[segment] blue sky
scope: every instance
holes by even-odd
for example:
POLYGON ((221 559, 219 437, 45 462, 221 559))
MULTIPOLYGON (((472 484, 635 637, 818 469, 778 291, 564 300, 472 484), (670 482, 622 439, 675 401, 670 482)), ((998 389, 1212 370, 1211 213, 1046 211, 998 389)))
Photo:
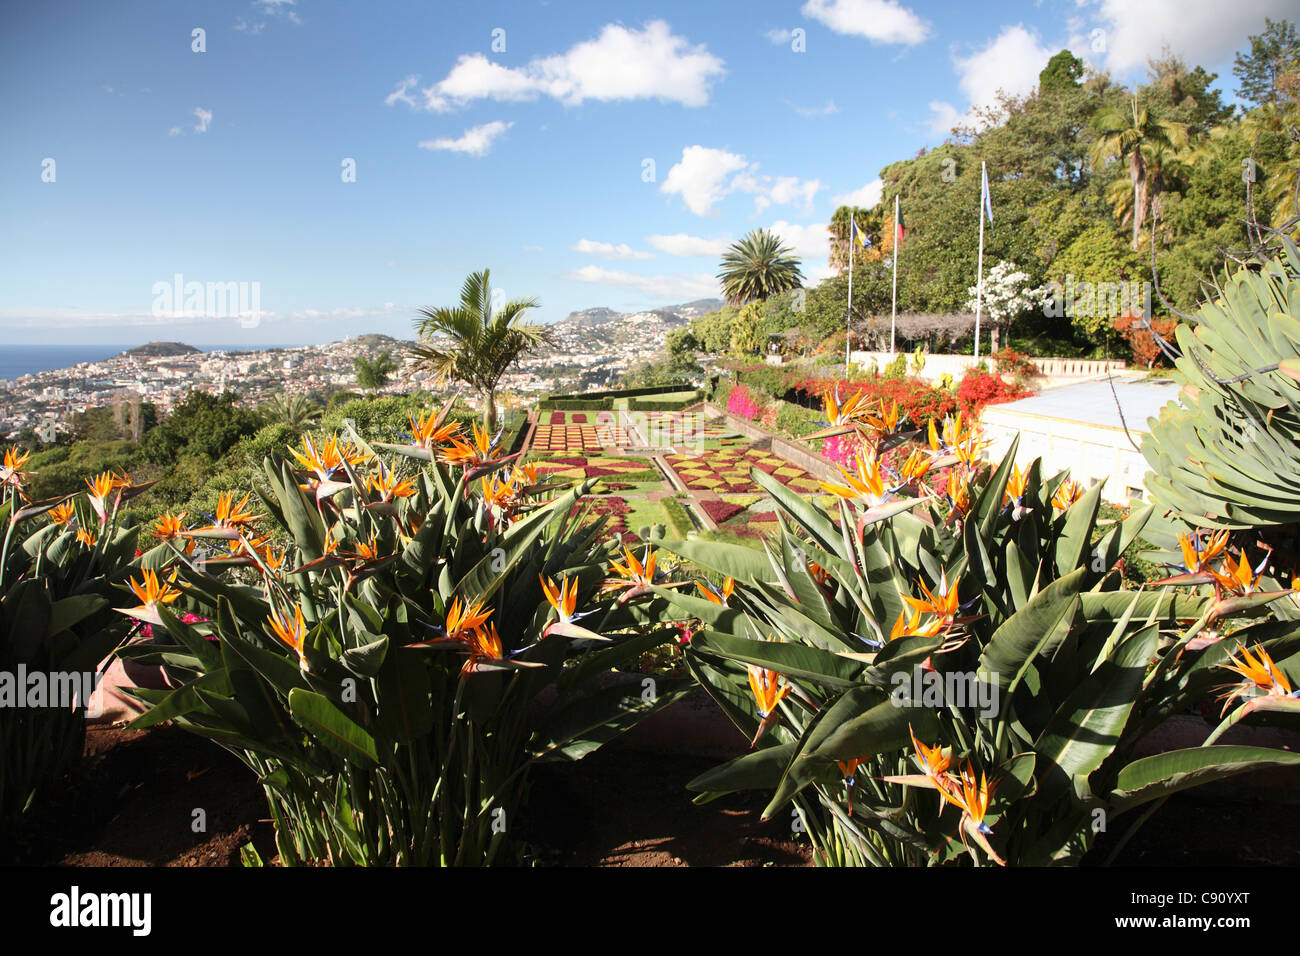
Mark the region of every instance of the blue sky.
POLYGON ((1231 56, 1265 20, 1290 14, 1287 0, 1237 0, 1230 20, 1216 0, 1046 0, 989 4, 924 0, 752 0, 742 3, 658 2, 246 2, 68 3, 8 4, 0 14, 0 343, 132 343, 153 339, 226 344, 326 342, 370 330, 408 337, 418 306, 452 304, 467 273, 486 267, 506 297, 538 296, 537 320, 552 321, 593 305, 631 311, 713 295, 720 248, 756 227, 776 228, 801 254, 809 277, 825 276, 825 223, 839 202, 873 203, 880 167, 942 142, 953 121, 1003 89, 1027 93, 1048 56, 1065 46, 1124 82, 1134 80, 1164 44, 1220 74, 1219 87, 1232 94, 1231 56), (182 283, 243 283, 245 309, 188 303, 160 291, 182 283))

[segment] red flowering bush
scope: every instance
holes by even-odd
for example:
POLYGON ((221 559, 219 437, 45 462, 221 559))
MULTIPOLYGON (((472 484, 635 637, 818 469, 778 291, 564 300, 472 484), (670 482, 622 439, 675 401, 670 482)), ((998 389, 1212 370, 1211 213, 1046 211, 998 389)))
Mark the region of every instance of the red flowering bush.
POLYGON ((1171 319, 1151 319, 1149 329, 1142 317, 1129 315, 1117 318, 1114 324, 1116 329, 1123 334, 1131 352, 1134 363, 1150 369, 1164 355, 1151 332, 1152 327, 1162 338, 1169 340, 1173 338, 1176 321, 1171 319))
POLYGON ((957 400, 964 414, 978 414, 985 406, 1013 401, 1032 394, 1030 390, 1016 384, 1006 382, 998 375, 977 368, 966 371, 957 389, 957 400))
POLYGON ((881 378, 854 381, 827 379, 810 379, 796 383, 794 387, 809 396, 822 400, 827 393, 837 393, 842 400, 858 392, 863 392, 869 401, 883 400, 887 405, 897 401, 901 415, 905 415, 908 422, 917 427, 926 427, 931 419, 940 422, 958 409, 957 399, 946 390, 932 386, 918 379, 888 380, 881 378))
POLYGON ((1039 369, 1027 355, 1014 351, 1009 346, 989 355, 994 363, 994 368, 998 373, 1011 376, 1015 381, 1024 382, 1032 379, 1040 374, 1039 369))

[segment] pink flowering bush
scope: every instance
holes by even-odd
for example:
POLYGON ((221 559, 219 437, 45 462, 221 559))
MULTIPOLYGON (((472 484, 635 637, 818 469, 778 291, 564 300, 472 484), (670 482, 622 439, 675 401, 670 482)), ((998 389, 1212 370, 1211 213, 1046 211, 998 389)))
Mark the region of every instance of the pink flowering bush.
POLYGON ((732 390, 727 403, 727 410, 731 413, 753 421, 759 415, 759 406, 747 387, 739 385, 732 390))
POLYGON ((843 468, 849 469, 862 446, 861 440, 855 433, 848 433, 824 439, 821 451, 822 456, 843 468))

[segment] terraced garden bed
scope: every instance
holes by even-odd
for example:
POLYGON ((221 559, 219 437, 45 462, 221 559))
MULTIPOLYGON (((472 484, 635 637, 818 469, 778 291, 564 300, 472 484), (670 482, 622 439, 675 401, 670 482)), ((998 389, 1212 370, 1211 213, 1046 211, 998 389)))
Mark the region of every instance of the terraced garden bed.
POLYGON ((771 475, 796 492, 810 494, 820 491, 820 483, 816 478, 772 452, 754 448, 731 448, 706 449, 699 455, 669 455, 664 458, 688 489, 699 492, 713 492, 719 494, 760 494, 762 489, 749 477, 751 469, 756 468, 771 475))
POLYGON ((602 413, 557 411, 548 413, 542 413, 533 438, 532 448, 533 452, 572 452, 597 451, 610 447, 626 446, 631 442, 627 427, 609 417, 600 420, 596 417, 602 413), (583 420, 574 422, 568 416, 582 416, 583 420), (557 416, 566 418, 562 422, 557 416))

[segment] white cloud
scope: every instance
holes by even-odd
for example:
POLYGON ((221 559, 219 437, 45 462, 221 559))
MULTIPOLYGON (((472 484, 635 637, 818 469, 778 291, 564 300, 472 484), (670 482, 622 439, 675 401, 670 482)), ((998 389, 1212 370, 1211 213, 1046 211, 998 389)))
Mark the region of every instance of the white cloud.
MULTIPOLYGON (((760 213, 772 205, 798 205, 810 211, 814 195, 825 186, 820 180, 802 180, 793 176, 779 177, 758 176, 748 171, 735 178, 734 187, 743 191, 755 194, 755 212, 760 213)), ((751 169, 757 169, 756 163, 751 169)))
MULTIPOLYGON (((251 5, 256 16, 273 18, 280 17, 295 25, 300 25, 303 21, 294 8, 296 0, 253 0, 251 5)), ((234 26, 235 30, 253 35, 260 34, 265 28, 267 23, 266 19, 249 21, 242 17, 238 17, 234 26)))
POLYGON ((783 45, 789 42, 793 36, 792 30, 785 28, 776 28, 766 31, 765 35, 773 45, 783 45))
POLYGON ((795 255, 801 259, 827 258, 829 249, 829 237, 828 228, 825 223, 815 223, 802 225, 791 223, 782 220, 773 223, 768 229, 781 238, 784 244, 791 247, 795 255))
POLYGON ((822 23, 836 33, 867 38, 873 43, 916 45, 924 41, 930 33, 929 24, 895 0, 808 0, 801 9, 803 15, 822 23))
POLYGON ((818 107, 804 107, 786 100, 787 104, 797 113, 802 116, 809 118, 830 115, 838 112, 838 108, 833 100, 828 100, 825 105, 818 107))
POLYGON ((416 102, 410 94, 411 90, 416 87, 419 81, 419 75, 409 75, 400 82, 395 90, 385 98, 385 104, 390 106, 397 102, 403 102, 413 109, 416 107, 416 102))
POLYGON ((798 204, 810 209, 813 198, 824 185, 820 180, 803 180, 793 176, 774 177, 758 173, 759 166, 741 155, 698 145, 684 148, 681 160, 671 168, 660 189, 663 193, 680 195, 687 208, 698 216, 710 215, 715 205, 731 192, 743 192, 755 195, 755 212, 760 213, 772 205, 798 204))
POLYGON ((176 136, 181 134, 183 130, 181 126, 172 126, 169 131, 169 136, 176 136))
POLYGON ((844 205, 865 208, 872 208, 880 202, 883 192, 883 181, 878 178, 855 190, 834 196, 832 202, 836 208, 844 205))
POLYGON ((934 100, 929 103, 929 107, 933 114, 930 119, 930 128, 933 133, 946 136, 953 127, 965 122, 969 119, 968 115, 962 113, 950 103, 944 101, 934 100))
POLYGON ((200 108, 195 108, 194 115, 199 120, 193 128, 196 133, 205 133, 208 129, 213 115, 211 111, 200 108))
POLYGON ((715 258, 721 256, 732 243, 730 238, 717 238, 711 239, 693 236, 683 233, 668 235, 652 235, 646 237, 647 242, 655 248, 669 255, 681 257, 704 257, 715 258))
MULTIPOLYGON (((652 99, 677 102, 686 106, 704 106, 708 101, 711 83, 725 72, 722 60, 710 53, 704 45, 691 45, 684 37, 673 35, 667 22, 656 19, 639 31, 616 24, 607 24, 597 38, 576 44, 564 53, 533 59, 521 68, 506 67, 479 53, 462 55, 444 79, 422 90, 424 109, 446 112, 482 98, 506 101, 533 100, 544 94, 569 105, 578 105, 588 100, 605 101, 652 99)), ((391 101, 409 101, 399 95, 391 101)))
POLYGON ((999 91, 1016 96, 1026 95, 1036 88, 1039 74, 1056 50, 1044 45, 1035 34, 1020 24, 1004 27, 997 36, 983 47, 967 56, 954 58, 954 67, 958 75, 958 84, 970 106, 965 114, 960 114, 953 105, 942 101, 931 102, 932 128, 936 133, 945 133, 955 124, 976 122, 975 108, 993 106, 999 91))
POLYGON ((619 260, 640 259, 654 259, 654 254, 647 252, 635 250, 626 244, 615 245, 611 243, 591 240, 582 238, 570 248, 574 251, 603 258, 619 260))
POLYGON ((1159 55, 1165 44, 1192 64, 1202 63, 1208 66, 1228 59, 1234 51, 1243 46, 1247 35, 1262 32, 1265 18, 1295 18, 1295 0, 1235 0, 1229 6, 1213 3, 1190 3, 1185 0, 1144 0, 1140 4, 1128 0, 1101 0, 1097 14, 1098 24, 1104 32, 1100 38, 1105 47, 1104 51, 1090 50, 1093 54, 1104 54, 1108 68, 1121 72, 1145 66, 1148 57, 1159 55))
POLYGON ((683 148, 682 159, 671 168, 660 188, 663 193, 680 195, 687 208, 696 215, 703 216, 709 215, 712 209, 731 189, 724 183, 731 174, 746 168, 749 164, 743 156, 716 149, 695 145, 683 148))
POLYGON ((561 275, 559 278, 593 284, 632 289, 663 303, 682 300, 713 297, 719 295, 719 283, 715 276, 705 274, 645 276, 589 265, 561 275))
POLYGON ((494 140, 512 126, 513 122, 492 121, 488 123, 468 129, 459 137, 454 139, 446 138, 420 141, 417 146, 422 149, 459 152, 474 156, 483 156, 489 152, 494 140))

